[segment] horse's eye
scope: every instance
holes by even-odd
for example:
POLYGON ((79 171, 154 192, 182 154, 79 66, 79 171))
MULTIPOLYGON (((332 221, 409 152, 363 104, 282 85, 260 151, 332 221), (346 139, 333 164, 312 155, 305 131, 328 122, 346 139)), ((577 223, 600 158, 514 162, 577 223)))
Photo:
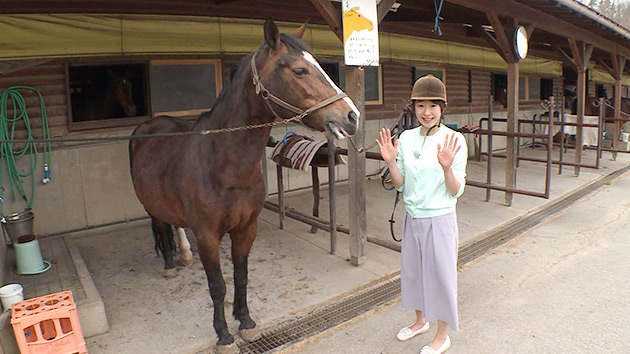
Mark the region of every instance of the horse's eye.
POLYGON ((308 74, 308 70, 305 68, 296 68, 298 69, 293 69, 293 71, 296 75, 300 76, 308 74))

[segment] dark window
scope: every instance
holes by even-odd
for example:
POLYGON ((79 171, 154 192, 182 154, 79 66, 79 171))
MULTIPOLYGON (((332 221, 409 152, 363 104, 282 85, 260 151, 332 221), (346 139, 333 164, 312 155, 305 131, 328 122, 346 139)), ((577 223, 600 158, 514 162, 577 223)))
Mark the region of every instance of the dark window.
POLYGON ((604 98, 608 99, 608 94, 607 87, 604 85, 600 84, 596 84, 596 97, 599 98, 603 97, 604 98))
POLYGON ((444 82, 444 71, 441 69, 432 70, 428 69, 423 69, 415 68, 414 66, 414 77, 413 82, 415 83, 416 80, 421 77, 431 74, 438 78, 444 82))
MULTIPOLYGON (((375 105, 382 104, 383 99, 382 80, 382 76, 381 67, 369 66, 363 67, 365 84, 364 91, 365 105, 375 105)), ((320 63, 323 69, 335 83, 344 91, 346 90, 345 73, 345 66, 341 65, 338 63, 332 63, 320 63)))
POLYGON ((503 107, 507 107, 507 75, 503 74, 498 74, 492 73, 492 92, 495 102, 502 103, 503 107))
POLYGON ((549 99, 549 97, 554 96, 553 89, 553 78, 542 78, 540 81, 541 90, 541 94, 540 98, 543 99, 549 99))
POLYGON ((134 118, 148 115, 147 107, 146 78, 145 64, 141 63, 125 64, 68 65, 69 100, 71 109, 71 125, 77 128, 134 124, 138 121, 134 118), (98 121, 107 123, 94 124, 88 123, 98 121))

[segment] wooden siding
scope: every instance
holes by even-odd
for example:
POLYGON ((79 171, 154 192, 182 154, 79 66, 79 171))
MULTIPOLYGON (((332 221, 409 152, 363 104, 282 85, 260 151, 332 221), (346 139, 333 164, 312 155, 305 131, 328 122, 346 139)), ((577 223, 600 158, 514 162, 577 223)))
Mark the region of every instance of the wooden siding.
MULTIPOLYGON (((0 91, 4 91, 13 86, 26 86, 31 87, 39 91, 43 97, 49 124, 51 136, 61 136, 67 133, 67 107, 65 69, 64 63, 57 61, 48 63, 11 73, 0 75, 0 91)), ((27 109, 29 119, 35 138, 43 136, 41 130, 42 125, 40 105, 38 96, 32 91, 19 88, 18 92, 24 97, 27 109)), ((20 129, 17 134, 18 139, 26 136, 23 126, 19 124, 20 129)), ((9 116, 12 116, 12 111, 9 111, 9 116)))

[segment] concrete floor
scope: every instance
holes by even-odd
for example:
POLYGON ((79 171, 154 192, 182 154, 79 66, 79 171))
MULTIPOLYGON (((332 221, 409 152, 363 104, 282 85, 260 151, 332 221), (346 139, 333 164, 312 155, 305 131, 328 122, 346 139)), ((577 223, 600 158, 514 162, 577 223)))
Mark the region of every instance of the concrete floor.
MULTIPOLYGON (((103 300, 109 323, 109 332, 86 339, 89 353, 195 353, 212 351, 216 338, 212 325, 212 309, 204 272, 196 254, 192 266, 188 268, 179 267, 178 278, 165 280, 162 276, 163 260, 154 253, 150 225, 143 220, 122 228, 97 230, 79 235, 64 235, 66 243, 77 247, 103 300)), ((366 262, 357 267, 350 265, 347 236, 338 232, 337 255, 329 254, 329 235, 321 230, 315 235, 309 233, 310 227, 287 217, 284 230, 278 230, 278 214, 264 210, 260 216, 259 233, 250 256, 249 306, 253 319, 264 329, 330 302, 344 294, 349 294, 365 284, 396 273, 399 267, 399 253, 368 242, 366 262)), ((629 154, 620 154, 616 162, 609 159, 610 153, 605 153, 600 170, 583 169, 578 177, 574 177, 573 168, 565 168, 562 175, 558 175, 556 166, 552 175, 551 200, 515 194, 511 207, 506 206, 503 192, 493 192, 490 202, 485 202, 485 190, 472 187, 467 188, 458 205, 461 245, 512 219, 520 217, 573 190, 626 166, 630 160, 629 154)), ((393 205, 394 192, 383 190, 379 178, 367 182, 367 231, 370 236, 391 240, 388 221, 393 205)), ((518 170, 518 188, 542 191, 544 184, 544 170, 539 163, 523 162, 518 170)), ((232 268, 229 259, 229 238, 225 238, 221 248, 223 272, 228 286, 226 313, 231 313, 230 305, 233 294, 232 268)), ((313 205, 310 191, 287 194, 287 206, 309 214, 313 205)), ((349 212, 346 184, 337 186, 338 223, 347 226, 349 212)), ((469 180, 485 181, 485 162, 469 161, 469 180)), ((495 159, 493 181, 504 182, 503 160, 495 159)), ((327 192, 323 190, 320 215, 327 215, 327 192)), ((228 317, 229 330, 234 334, 239 323, 228 317)), ((594 152, 585 152, 585 163, 591 163, 594 152)), ((402 220, 403 206, 399 203, 396 220, 402 220)), ((532 150, 522 152, 540 156, 544 151, 532 150)), ((189 234, 192 245, 195 250, 194 237, 189 234)))

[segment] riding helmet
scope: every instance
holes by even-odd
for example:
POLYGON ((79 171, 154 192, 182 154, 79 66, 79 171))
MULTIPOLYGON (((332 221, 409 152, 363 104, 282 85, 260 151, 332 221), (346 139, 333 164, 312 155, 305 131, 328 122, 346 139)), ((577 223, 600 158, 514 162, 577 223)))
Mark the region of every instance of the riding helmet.
POLYGON ((414 83, 411 95, 411 100, 440 100, 447 104, 446 88, 443 82, 438 78, 431 74, 427 74, 426 76, 421 77, 414 83))

